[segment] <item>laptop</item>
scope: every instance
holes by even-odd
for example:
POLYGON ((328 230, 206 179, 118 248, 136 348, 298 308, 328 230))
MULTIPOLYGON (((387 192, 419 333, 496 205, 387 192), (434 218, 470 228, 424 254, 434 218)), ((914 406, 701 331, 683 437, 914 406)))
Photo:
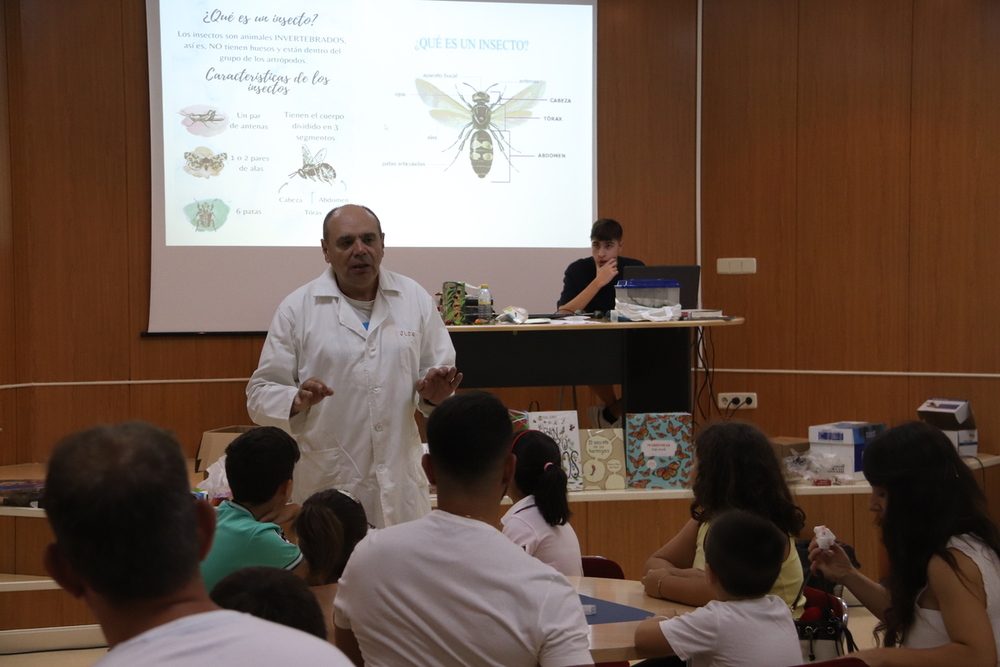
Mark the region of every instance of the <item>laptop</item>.
POLYGON ((681 284, 680 297, 681 307, 686 310, 698 308, 699 290, 701 266, 697 265, 680 265, 670 266, 665 265, 661 266, 629 266, 623 267, 622 279, 626 280, 637 279, 666 279, 675 280, 681 284))

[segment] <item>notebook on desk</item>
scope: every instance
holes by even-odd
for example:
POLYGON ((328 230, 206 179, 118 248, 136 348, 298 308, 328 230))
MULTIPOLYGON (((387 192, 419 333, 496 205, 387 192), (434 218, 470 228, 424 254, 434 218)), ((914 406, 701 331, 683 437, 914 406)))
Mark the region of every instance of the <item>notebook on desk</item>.
POLYGON ((635 279, 664 279, 675 280, 681 284, 680 294, 681 308, 686 309, 698 309, 698 303, 701 267, 697 265, 662 265, 658 266, 624 266, 622 278, 626 280, 635 279))

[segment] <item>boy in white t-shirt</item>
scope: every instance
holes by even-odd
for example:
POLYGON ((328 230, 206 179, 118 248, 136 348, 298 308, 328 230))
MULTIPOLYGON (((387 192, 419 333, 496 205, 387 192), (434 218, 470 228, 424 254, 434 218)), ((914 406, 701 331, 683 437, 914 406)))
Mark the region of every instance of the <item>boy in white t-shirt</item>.
POLYGON ((635 634, 635 645, 640 653, 648 657, 676 655, 693 667, 714 666, 737 667, 781 667, 802 664, 802 653, 789 608, 779 597, 767 594, 778 577, 789 541, 775 525, 766 519, 744 511, 733 510, 713 519, 705 540, 705 577, 717 598, 705 606, 683 615, 655 616, 640 623, 635 634))

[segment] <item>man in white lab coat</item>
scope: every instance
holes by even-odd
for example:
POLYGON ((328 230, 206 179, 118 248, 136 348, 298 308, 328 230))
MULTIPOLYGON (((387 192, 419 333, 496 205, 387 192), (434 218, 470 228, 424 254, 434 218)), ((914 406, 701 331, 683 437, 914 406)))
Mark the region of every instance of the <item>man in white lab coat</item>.
POLYGON ((378 217, 367 207, 347 205, 333 209, 325 218, 322 252, 331 269, 286 297, 275 314, 256 370, 247 386, 249 415, 256 424, 280 426, 296 436, 303 454, 295 472, 293 501, 300 502, 316 491, 332 487, 347 490, 360 499, 372 524, 381 527, 419 518, 430 511, 426 478, 420 466, 422 451, 414 414, 416 408, 425 414, 456 390, 463 376, 454 368, 455 351, 431 296, 413 280, 379 267, 384 255, 384 237, 378 217))

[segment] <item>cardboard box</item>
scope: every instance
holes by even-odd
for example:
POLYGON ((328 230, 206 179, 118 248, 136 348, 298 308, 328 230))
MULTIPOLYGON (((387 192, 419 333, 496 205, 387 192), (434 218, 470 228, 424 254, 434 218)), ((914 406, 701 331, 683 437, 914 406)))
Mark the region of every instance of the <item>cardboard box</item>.
POLYGON ((209 467, 224 455, 226 447, 239 435, 258 427, 255 424, 246 426, 233 426, 210 430, 203 433, 196 459, 196 472, 206 472, 209 467))
POLYGON ((622 429, 580 429, 582 462, 583 490, 625 490, 627 486, 624 438, 622 429))
POLYGON ((769 438, 773 449, 778 460, 783 462, 784 459, 793 456, 793 450, 799 454, 806 454, 810 449, 810 443, 808 439, 792 437, 779 436, 769 438))
POLYGON ((693 458, 692 427, 692 415, 688 413, 642 413, 626 415, 626 460, 629 486, 636 488, 682 488, 688 485, 693 458))
POLYGON ((951 440, 962 456, 975 456, 978 452, 978 431, 972 411, 968 401, 961 399, 939 399, 935 398, 927 401, 917 409, 918 415, 921 420, 942 430, 951 440))

